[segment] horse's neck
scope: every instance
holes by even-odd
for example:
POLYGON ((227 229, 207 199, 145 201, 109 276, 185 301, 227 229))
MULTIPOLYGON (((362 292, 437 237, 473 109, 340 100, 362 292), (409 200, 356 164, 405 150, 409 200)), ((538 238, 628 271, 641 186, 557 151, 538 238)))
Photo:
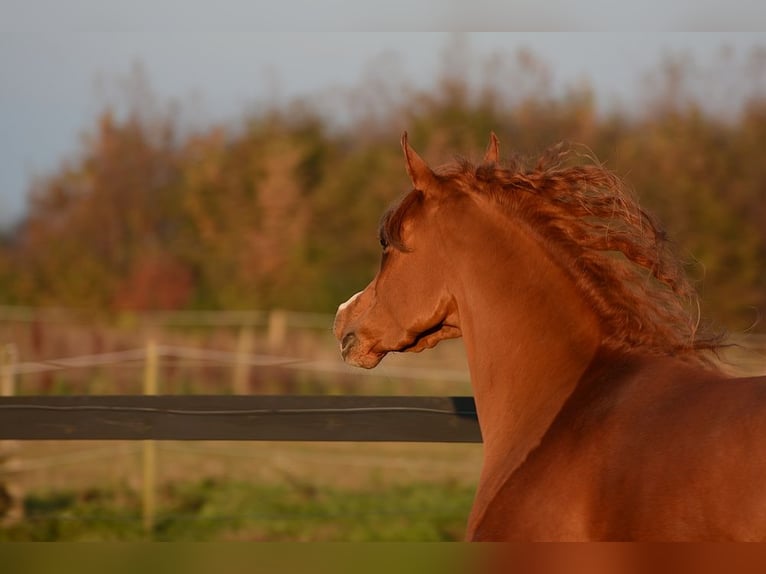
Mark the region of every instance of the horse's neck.
POLYGON ((467 229, 463 237, 471 236, 483 243, 474 246, 474 255, 459 262, 457 296, 462 334, 466 347, 485 450, 484 482, 503 481, 522 463, 530 451, 535 448, 595 356, 600 342, 598 321, 567 273, 556 264, 531 233, 520 228, 509 228, 508 222, 496 217, 470 235, 467 229))

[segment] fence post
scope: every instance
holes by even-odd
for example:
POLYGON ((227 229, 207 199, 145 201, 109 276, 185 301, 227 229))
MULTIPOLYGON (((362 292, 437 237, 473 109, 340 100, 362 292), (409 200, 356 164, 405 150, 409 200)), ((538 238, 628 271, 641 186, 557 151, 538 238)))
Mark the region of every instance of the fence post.
POLYGON ((2 363, 0 373, 1 385, 0 393, 4 396, 15 396, 15 379, 16 363, 18 359, 18 353, 15 345, 11 344, 5 344, 2 349, 2 363))
POLYGON ((279 309, 275 309, 270 312, 268 320, 268 332, 267 336, 269 351, 274 352, 280 350, 285 344, 287 336, 287 312, 279 309))
MULTIPOLYGON (((156 513, 156 443, 151 440, 144 440, 143 445, 143 472, 142 495, 142 509, 143 529, 146 534, 151 534, 154 528, 156 513)), ((146 349, 143 391, 145 395, 156 395, 158 391, 158 372, 159 362, 158 349, 155 341, 151 339, 147 342, 146 349)))
MULTIPOLYGON (((0 510, 1 522, 5 526, 17 523, 24 518, 23 489, 14 474, 19 470, 20 462, 15 456, 19 448, 19 441, 11 440, 0 441, 0 467, 6 476, 0 484, 0 494, 2 498, 0 510)), ((16 364, 18 360, 18 352, 16 347, 13 343, 3 345, 0 349, 0 395, 5 396, 14 396, 16 392, 16 364)))
POLYGON ((252 328, 248 325, 243 325, 240 329, 237 342, 232 385, 234 394, 249 394, 249 378, 250 366, 248 360, 250 354, 252 350, 254 338, 252 328))

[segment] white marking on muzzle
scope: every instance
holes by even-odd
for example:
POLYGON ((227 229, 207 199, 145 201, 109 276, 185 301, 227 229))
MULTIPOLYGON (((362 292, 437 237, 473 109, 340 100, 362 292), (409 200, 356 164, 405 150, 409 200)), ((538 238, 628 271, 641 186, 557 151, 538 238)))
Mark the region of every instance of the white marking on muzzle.
POLYGON ((348 306, 352 304, 354 300, 362 294, 362 290, 352 296, 345 302, 339 305, 337 313, 340 313, 344 311, 348 306))

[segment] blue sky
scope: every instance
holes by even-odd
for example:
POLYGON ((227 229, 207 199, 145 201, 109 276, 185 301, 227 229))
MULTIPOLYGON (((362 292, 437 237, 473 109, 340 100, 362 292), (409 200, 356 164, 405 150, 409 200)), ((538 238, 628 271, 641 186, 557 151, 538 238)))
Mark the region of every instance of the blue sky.
MULTIPOLYGON (((332 87, 357 86, 361 78, 393 64, 412 83, 426 87, 442 65, 446 46, 455 39, 451 32, 427 32, 430 27, 455 28, 464 24, 484 24, 484 28, 500 27, 504 17, 513 21, 517 28, 559 30, 568 25, 585 33, 463 33, 462 44, 478 59, 497 53, 510 55, 524 46, 549 65, 558 86, 586 81, 594 87, 600 101, 639 105, 631 99, 665 54, 684 52, 699 62, 710 61, 726 45, 743 54, 766 43, 764 33, 671 33, 674 23, 689 17, 698 31, 717 21, 724 30, 732 12, 721 12, 715 20, 717 7, 706 0, 670 4, 647 0, 638 11, 635 3, 625 3, 617 21, 641 24, 647 31, 602 31, 614 17, 615 2, 589 0, 579 3, 576 13, 565 0, 550 0, 541 11, 539 3, 518 3, 513 14, 494 9, 484 0, 473 1, 470 12, 461 8, 465 3, 406 3, 396 0, 376 4, 375 13, 363 2, 291 0, 270 4, 237 0, 207 5, 190 2, 137 0, 118 3, 94 0, 2 0, 4 17, 0 20, 0 225, 14 221, 23 213, 25 193, 32 177, 52 172, 62 160, 77 156, 80 137, 106 103, 119 103, 121 83, 139 62, 159 100, 191 103, 200 123, 235 119, 269 97, 288 98, 328 92, 332 87), (347 32, 352 28, 397 25, 406 32, 347 32), (646 5, 662 11, 664 20, 654 20, 646 5), (340 12, 347 17, 342 25, 331 18, 340 12), (281 25, 293 31, 275 32, 281 25)), ((738 14, 745 24, 752 24, 762 9, 745 2, 738 14)))

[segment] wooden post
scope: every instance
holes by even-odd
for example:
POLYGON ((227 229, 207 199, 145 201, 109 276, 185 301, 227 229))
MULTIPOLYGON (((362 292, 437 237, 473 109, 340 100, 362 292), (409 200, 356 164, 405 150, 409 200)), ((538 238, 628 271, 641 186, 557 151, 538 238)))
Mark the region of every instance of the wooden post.
POLYGON ((267 336, 269 351, 274 352, 281 350, 286 342, 287 334, 287 313, 283 310, 275 309, 270 312, 268 322, 268 332, 267 336))
POLYGON ((11 344, 5 344, 1 350, 2 356, 0 370, 0 393, 4 396, 13 396, 16 394, 15 383, 15 366, 18 359, 18 353, 15 345, 11 344))
MULTIPOLYGON (((0 484, 0 492, 8 505, 0 510, 1 517, 0 522, 5 526, 16 524, 24 518, 23 491, 17 478, 12 475, 19 470, 19 461, 15 456, 19 448, 19 442, 15 440, 0 441, 0 464, 9 477, 0 484)), ((6 344, 0 350, 0 395, 10 397, 16 395, 16 382, 15 378, 16 364, 18 360, 18 352, 15 344, 6 344)))
POLYGON ((249 377, 250 367, 248 359, 252 351, 253 343, 253 332, 251 327, 247 325, 243 325, 239 332, 236 348, 236 353, 234 366, 232 386, 234 394, 249 394, 249 377))
MULTIPOLYGON (((143 445, 143 473, 142 496, 142 515, 144 532, 149 535, 153 532, 156 514, 156 443, 151 440, 144 440, 143 445)), ((158 391, 158 375, 159 359, 157 346, 155 341, 150 339, 147 343, 146 350, 143 395, 156 395, 158 391)))

